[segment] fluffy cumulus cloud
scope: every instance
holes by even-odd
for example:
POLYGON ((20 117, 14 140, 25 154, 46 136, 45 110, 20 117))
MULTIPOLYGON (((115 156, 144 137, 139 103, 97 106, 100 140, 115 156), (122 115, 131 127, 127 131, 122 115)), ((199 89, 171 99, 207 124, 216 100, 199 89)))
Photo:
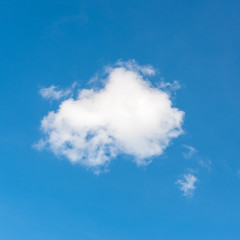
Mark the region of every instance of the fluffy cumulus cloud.
POLYGON ((194 191, 196 188, 196 186, 195 185, 198 180, 197 177, 190 173, 186 174, 184 174, 182 179, 177 180, 176 184, 178 184, 180 189, 183 193, 184 196, 192 196, 194 191))
POLYGON ((172 106, 172 104, 169 93, 160 88, 154 88, 146 77, 156 74, 152 66, 140 66, 133 61, 129 62, 119 62, 114 66, 106 68, 106 76, 103 81, 103 87, 99 89, 79 89, 77 98, 69 97, 61 102, 57 111, 51 111, 43 119, 41 123, 41 128, 44 135, 40 141, 38 147, 50 149, 53 153, 60 156, 64 156, 73 163, 77 163, 96 170, 106 166, 119 154, 124 154, 131 155, 134 161, 139 165, 145 165, 151 161, 151 157, 161 155, 172 139, 178 137, 182 132, 182 127, 184 112, 172 106))

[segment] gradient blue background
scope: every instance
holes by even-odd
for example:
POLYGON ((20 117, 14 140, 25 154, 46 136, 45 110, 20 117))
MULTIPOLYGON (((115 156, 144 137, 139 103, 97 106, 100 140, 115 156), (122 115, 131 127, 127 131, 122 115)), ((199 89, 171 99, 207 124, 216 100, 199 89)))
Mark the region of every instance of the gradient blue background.
POLYGON ((85 1, 61 0, 24 1, 2 0, 0 4, 0 195, 0 239, 9 240, 148 240, 216 240, 240 240, 240 177, 237 172, 240 168, 239 137, 240 113, 239 109, 240 95, 240 48, 240 2, 228 0, 179 1, 175 0, 122 1, 92 0, 85 1), (38 152, 32 148, 32 144, 38 141, 41 135, 39 128, 42 117, 57 106, 42 99, 38 93, 39 89, 53 84, 62 87, 69 87, 75 80, 83 87, 89 87, 86 82, 107 64, 113 63, 120 58, 124 60, 134 59, 141 64, 151 64, 159 70, 159 77, 164 77, 166 81, 178 80, 182 86, 174 100, 174 105, 186 112, 184 126, 185 134, 174 141, 164 154, 156 159, 146 168, 138 168, 131 161, 131 157, 120 156, 111 163, 109 172, 98 176, 80 166, 74 166, 64 159, 58 159, 51 153, 46 151, 38 152), (199 180, 194 196, 190 198, 183 197, 175 182, 189 168, 193 169, 199 180), (200 167, 196 158, 184 159, 181 153, 185 151, 181 144, 191 145, 198 149, 198 158, 212 162, 211 169, 200 167))

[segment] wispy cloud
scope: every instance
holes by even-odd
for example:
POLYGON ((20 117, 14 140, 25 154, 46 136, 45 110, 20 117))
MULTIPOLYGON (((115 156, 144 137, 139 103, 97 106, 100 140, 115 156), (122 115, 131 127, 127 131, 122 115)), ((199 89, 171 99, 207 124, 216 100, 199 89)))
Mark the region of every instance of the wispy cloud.
POLYGON ((187 151, 183 153, 184 158, 187 158, 188 159, 192 157, 197 151, 193 146, 187 145, 182 145, 187 151))
MULTIPOLYGON (((104 85, 102 89, 85 89, 79 90, 79 96, 75 99, 71 97, 62 101, 57 112, 51 111, 42 119, 41 126, 44 136, 40 141, 41 147, 47 147, 57 155, 63 155, 73 163, 77 163, 92 168, 97 171, 102 167, 107 166, 117 155, 122 153, 132 155, 135 162, 139 165, 145 165, 150 162, 151 157, 161 155, 172 139, 177 137, 183 132, 181 127, 183 122, 184 112, 172 106, 170 95, 162 89, 154 88, 146 78, 148 76, 154 75, 156 70, 151 66, 140 66, 134 61, 125 62, 121 61, 115 65, 107 68, 107 76, 104 80, 104 85)), ((58 99, 62 96, 70 93, 64 93, 52 86, 50 89, 42 91, 41 95, 49 99, 58 99)))
POLYGON ((52 85, 52 86, 45 88, 41 88, 39 92, 41 96, 45 99, 52 100, 59 100, 60 98, 68 96, 71 92, 70 90, 65 90, 67 91, 61 90, 59 90, 57 86, 52 85))
POLYGON ((208 159, 203 160, 202 158, 198 157, 197 156, 197 160, 200 167, 205 168, 210 172, 212 167, 212 161, 208 159))
POLYGON ((60 100, 58 99, 69 97, 72 93, 73 88, 77 85, 76 84, 75 82, 70 88, 62 89, 61 89, 58 87, 53 85, 49 86, 51 87, 41 88, 39 92, 41 96, 45 99, 50 100, 60 100))
POLYGON ((209 172, 211 171, 212 161, 205 157, 204 158, 200 156, 199 157, 198 151, 195 147, 188 145, 182 145, 185 149, 185 150, 182 154, 184 158, 188 159, 192 159, 202 168, 206 168, 209 172))
POLYGON ((175 94, 177 93, 175 92, 181 88, 181 86, 177 80, 176 82, 176 80, 171 83, 169 82, 165 82, 163 79, 159 84, 158 86, 162 89, 164 89, 164 90, 169 92, 169 93, 173 92, 175 94))
POLYGON ((186 174, 184 174, 182 178, 177 180, 176 183, 179 187, 180 190, 182 191, 184 196, 193 196, 194 191, 196 188, 196 186, 195 185, 198 180, 197 177, 190 173, 186 174))

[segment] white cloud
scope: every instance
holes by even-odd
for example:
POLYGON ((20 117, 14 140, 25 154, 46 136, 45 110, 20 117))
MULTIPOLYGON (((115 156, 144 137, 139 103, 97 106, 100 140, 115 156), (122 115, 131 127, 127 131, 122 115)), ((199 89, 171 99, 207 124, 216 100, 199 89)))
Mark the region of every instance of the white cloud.
POLYGON ((116 64, 117 66, 122 67, 129 70, 134 72, 138 72, 144 75, 149 75, 151 76, 156 74, 154 73, 156 73, 154 68, 150 65, 142 66, 137 64, 135 60, 131 60, 127 61, 118 60, 116 64))
POLYGON ((58 100, 62 98, 70 96, 70 95, 72 91, 72 89, 71 88, 63 90, 53 85, 49 86, 51 87, 43 88, 41 88, 39 92, 41 96, 45 99, 50 100, 58 100))
POLYGON ((186 151, 188 152, 184 152, 183 154, 184 158, 187 158, 188 159, 192 157, 197 151, 193 146, 187 145, 181 145, 188 150, 186 151))
POLYGON ((183 193, 184 196, 192 196, 194 191, 196 188, 195 184, 198 180, 197 177, 190 173, 186 174, 184 174, 182 179, 178 179, 176 183, 177 184, 178 184, 180 189, 183 193))
MULTIPOLYGON (((77 163, 94 169, 98 171, 100 167, 105 167, 120 153, 132 155, 135 162, 139 165, 144 165, 150 162, 150 157, 161 155, 172 139, 177 137, 183 132, 181 127, 183 122, 184 112, 172 106, 172 104, 169 94, 160 89, 153 87, 149 81, 145 79, 145 75, 153 75, 155 72, 152 66, 138 66, 134 60, 128 62, 119 62, 113 67, 107 67, 107 75, 102 89, 85 89, 79 90, 79 96, 75 99, 71 97, 62 101, 57 112, 51 111, 42 119, 41 126, 44 136, 40 141, 39 146, 42 148, 47 147, 57 155, 64 156, 73 163, 77 163)), ((54 94, 46 94, 45 96, 54 96, 54 94)))
POLYGON ((159 87, 165 90, 166 91, 175 92, 181 88, 181 86, 178 81, 174 80, 176 81, 173 81, 173 83, 161 81, 159 84, 159 87))

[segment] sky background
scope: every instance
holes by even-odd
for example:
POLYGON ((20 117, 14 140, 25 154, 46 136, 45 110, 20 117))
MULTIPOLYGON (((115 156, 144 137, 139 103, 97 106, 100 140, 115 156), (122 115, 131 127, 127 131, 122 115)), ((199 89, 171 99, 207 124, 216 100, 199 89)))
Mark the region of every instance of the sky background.
POLYGON ((240 198, 239 129, 240 119, 239 102, 240 80, 240 51, 239 47, 240 37, 240 3, 236 1, 211 0, 195 1, 141 1, 108 1, 104 0, 86 1, 61 0, 55 1, 23 1, 3 0, 0 4, 0 146, 1 153, 0 170, 0 238, 6 240, 55 240, 163 240, 186 239, 203 240, 240 239, 240 209, 239 202, 240 198), (163 154, 146 167, 138 167, 131 161, 131 157, 121 155, 110 164, 108 172, 97 176, 92 171, 80 166, 73 165, 63 158, 58 158, 48 151, 37 151, 32 146, 41 138, 40 121, 49 111, 57 108, 57 104, 48 102, 40 97, 39 90, 43 87, 48 87, 53 84, 63 88, 71 86, 72 82, 77 82, 81 88, 89 88, 88 81, 105 66, 114 63, 120 58, 124 60, 134 59, 141 65, 151 64, 159 73, 153 81, 163 78, 168 82, 176 80, 182 85, 173 99, 174 105, 185 112, 183 128, 185 133, 173 141, 163 154), (193 196, 184 196, 176 183, 177 179, 190 171, 199 178, 193 196), (198 151, 189 158, 183 157, 187 150, 183 145, 192 146, 198 151))

